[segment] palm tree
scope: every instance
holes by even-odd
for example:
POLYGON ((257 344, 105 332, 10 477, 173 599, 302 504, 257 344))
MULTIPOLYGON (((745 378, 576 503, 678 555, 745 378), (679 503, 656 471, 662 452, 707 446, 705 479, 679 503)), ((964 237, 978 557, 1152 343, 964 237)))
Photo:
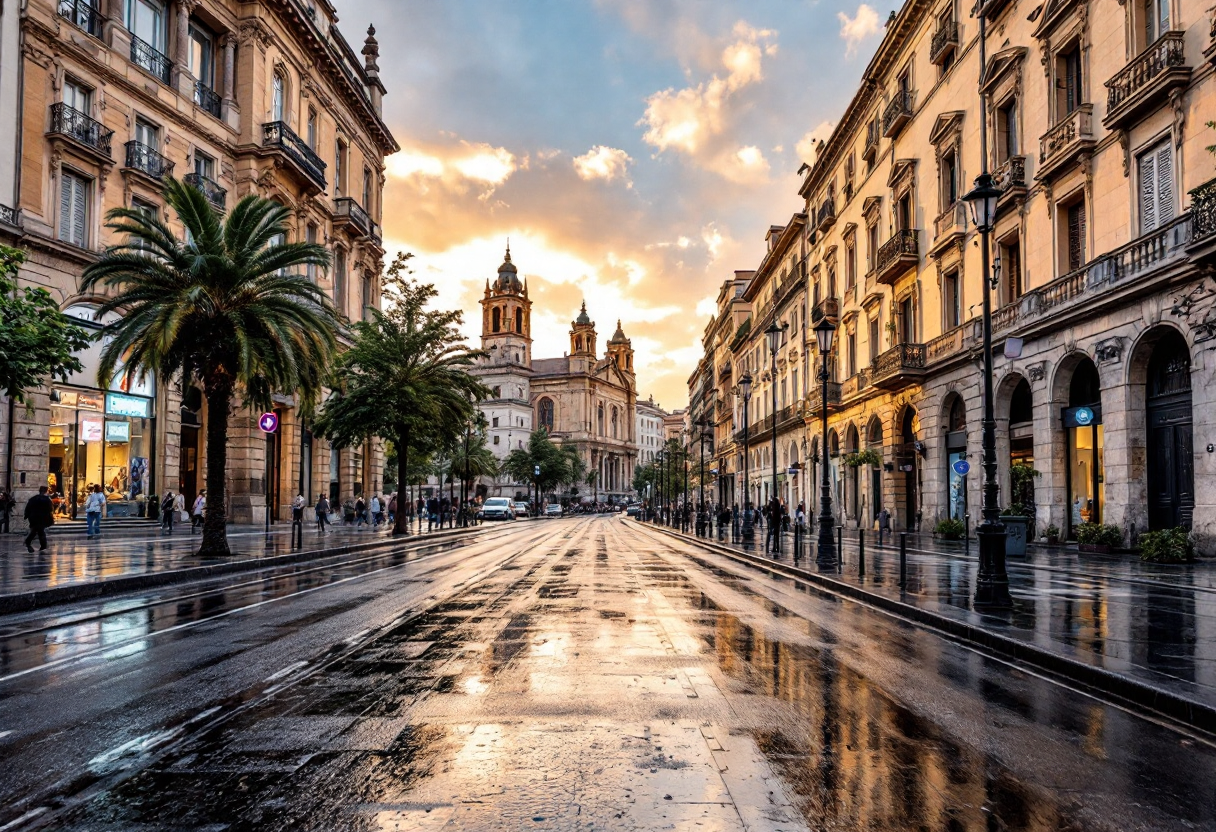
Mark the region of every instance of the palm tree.
MULTIPOLYGON (((433 286, 404 280, 405 259, 399 254, 386 279, 387 311, 370 310, 370 319, 352 324, 353 346, 343 355, 335 376, 335 392, 323 406, 314 430, 340 448, 356 444, 374 436, 391 439, 398 450, 398 483, 406 483, 409 452, 417 441, 434 450, 448 448, 475 412, 475 404, 490 392, 466 370, 483 353, 465 348, 458 329, 460 311, 433 311, 425 308, 437 293, 433 286)), ((407 533, 406 512, 397 511, 394 535, 407 533)))
POLYGON ((207 403, 207 499, 200 555, 228 555, 225 496, 228 422, 237 395, 246 405, 270 407, 272 393, 296 394, 305 413, 316 403, 337 344, 338 317, 326 294, 308 278, 295 272, 300 266, 329 266, 329 254, 321 245, 285 241, 293 215, 287 207, 256 195, 245 196, 224 218, 198 189, 171 178, 164 181, 165 200, 186 228, 183 241, 158 217, 134 208, 117 208, 107 214, 108 227, 126 240, 109 248, 82 275, 82 292, 99 292, 107 297, 96 316, 118 311, 122 317, 102 329, 99 338, 108 340, 102 354, 99 377, 102 388, 108 387, 120 365, 131 375, 153 373, 163 381, 179 376, 184 384, 199 383, 207 403))

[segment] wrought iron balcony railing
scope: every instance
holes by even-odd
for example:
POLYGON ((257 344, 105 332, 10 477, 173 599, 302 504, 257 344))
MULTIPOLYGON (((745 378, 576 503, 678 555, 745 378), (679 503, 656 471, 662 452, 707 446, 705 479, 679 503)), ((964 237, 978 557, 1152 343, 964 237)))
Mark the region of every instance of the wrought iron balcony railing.
POLYGON ((879 249, 877 257, 876 279, 878 283, 892 283, 908 269, 915 266, 919 261, 919 229, 900 229, 885 243, 879 249))
POLYGON ((340 197, 335 200, 335 213, 339 220, 346 222, 357 231, 359 235, 365 237, 370 235, 374 224, 366 212, 352 197, 340 197))
POLYGON ((99 122, 63 102, 52 104, 50 132, 63 135, 107 157, 111 155, 111 142, 114 131, 107 129, 99 122))
POLYGON ((840 302, 838 298, 833 297, 829 297, 820 301, 813 307, 811 319, 813 323, 817 323, 825 318, 838 322, 840 315, 840 302))
POLYGON ((1109 127, 1124 123, 1132 118, 1137 110, 1151 98, 1172 86, 1186 83, 1191 70, 1185 66, 1184 31, 1168 31, 1136 57, 1105 84, 1108 90, 1107 114, 1103 123, 1109 127))
POLYGON ((101 37, 104 17, 98 9, 88 0, 59 0, 58 7, 58 14, 71 22, 76 26, 90 35, 97 38, 101 37))
POLYGON ((184 182, 201 190, 208 200, 218 209, 224 210, 226 206, 226 189, 222 188, 213 180, 201 174, 191 173, 184 177, 184 182))
POLYGON ((901 343, 877 356, 872 363, 870 376, 872 385, 891 388, 900 386, 911 378, 923 375, 926 364, 926 349, 924 344, 901 343))
POLYGON ((20 226, 20 216, 19 209, 14 208, 6 205, 0 204, 0 222, 13 226, 20 226))
POLYGON ((862 155, 864 160, 872 162, 877 153, 880 139, 880 132, 878 120, 874 118, 867 126, 865 142, 862 155))
POLYGON ((136 36, 131 35, 131 61, 160 80, 164 83, 169 84, 172 64, 168 56, 156 49, 150 44, 136 36))
POLYGON ((325 174, 326 164, 285 122, 275 121, 263 125, 263 146, 278 148, 317 184, 324 190, 326 183, 325 174))
POLYGON ((958 23, 952 20, 940 25, 931 40, 930 59, 933 64, 940 64, 958 47, 958 23))
POLYGON ((826 232, 835 222, 836 215, 834 199, 830 195, 823 200, 818 209, 816 226, 819 231, 826 232))
POLYGON ((895 135, 910 119, 912 115, 912 96, 911 91, 899 90, 886 106, 883 115, 883 135, 889 138, 895 135))
MULTIPOLYGON (((818 414, 823 411, 823 386, 817 382, 808 390, 806 401, 806 408, 809 413, 818 414)), ((842 400, 842 383, 829 381, 826 385, 828 409, 830 409, 840 404, 842 400)))
POLYGON ((196 104, 216 118, 220 118, 222 110, 220 105, 222 100, 219 94, 201 81, 196 81, 194 91, 194 100, 196 104))
POLYGON ((1216 178, 1189 192, 1192 198, 1192 239, 1197 241, 1216 236, 1216 178))
POLYGON ((130 169, 136 170, 158 181, 171 174, 175 165, 161 154, 152 148, 137 141, 130 141, 125 144, 125 166, 130 169))

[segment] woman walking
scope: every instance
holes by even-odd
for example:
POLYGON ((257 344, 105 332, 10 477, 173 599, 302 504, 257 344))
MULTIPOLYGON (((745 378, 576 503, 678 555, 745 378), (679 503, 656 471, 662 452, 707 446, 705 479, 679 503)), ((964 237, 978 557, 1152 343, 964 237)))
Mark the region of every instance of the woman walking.
POLYGON ((206 496, 206 490, 202 489, 199 493, 193 505, 191 515, 192 522, 191 529, 192 535, 196 528, 202 528, 205 518, 206 496))
POLYGON ((100 522, 106 502, 106 498, 101 485, 94 485, 92 491, 88 496, 85 503, 87 535, 87 539, 91 540, 101 536, 100 522))

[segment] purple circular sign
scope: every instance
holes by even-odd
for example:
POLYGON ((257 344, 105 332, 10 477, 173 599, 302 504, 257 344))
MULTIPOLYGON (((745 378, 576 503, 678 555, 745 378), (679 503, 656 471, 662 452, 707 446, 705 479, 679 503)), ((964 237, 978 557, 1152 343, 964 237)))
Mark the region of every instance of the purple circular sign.
POLYGON ((278 416, 273 412, 266 412, 261 415, 259 419, 259 426, 262 431, 268 433, 276 433, 279 422, 278 416))

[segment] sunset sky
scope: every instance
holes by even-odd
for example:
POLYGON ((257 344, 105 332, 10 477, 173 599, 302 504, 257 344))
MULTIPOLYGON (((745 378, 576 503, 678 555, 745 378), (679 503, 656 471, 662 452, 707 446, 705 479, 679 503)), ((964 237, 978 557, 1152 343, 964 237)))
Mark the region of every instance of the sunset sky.
POLYGON ((437 284, 444 305, 465 309, 466 331, 474 340, 481 329, 477 301, 501 259, 506 238, 533 299, 534 356, 560 356, 568 347, 568 329, 584 297, 604 343, 619 317, 635 348, 639 392, 672 409, 687 403, 686 380, 701 352, 700 339, 719 287, 734 269, 755 268, 762 255, 765 230, 801 209, 796 171, 844 108, 895 4, 799 0, 521 0, 337 0, 340 27, 358 50, 368 21, 376 23, 382 76, 388 89, 384 114, 403 151, 389 158, 384 221, 387 248, 414 252, 417 277, 437 284))

